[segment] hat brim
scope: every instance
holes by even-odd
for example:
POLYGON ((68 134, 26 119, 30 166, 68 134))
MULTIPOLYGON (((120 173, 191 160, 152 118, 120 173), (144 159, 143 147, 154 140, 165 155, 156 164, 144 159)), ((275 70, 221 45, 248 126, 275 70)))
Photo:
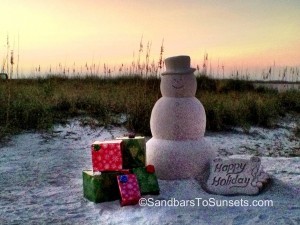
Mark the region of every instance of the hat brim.
POLYGON ((194 68, 190 68, 186 70, 180 70, 170 71, 166 71, 160 74, 163 75, 175 75, 186 74, 190 74, 195 72, 197 70, 194 68))

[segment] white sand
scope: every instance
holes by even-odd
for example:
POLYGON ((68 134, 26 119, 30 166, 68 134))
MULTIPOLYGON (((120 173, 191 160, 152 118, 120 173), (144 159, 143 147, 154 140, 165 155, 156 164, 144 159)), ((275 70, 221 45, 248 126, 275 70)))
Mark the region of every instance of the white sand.
POLYGON ((253 155, 261 155, 263 168, 273 177, 273 182, 267 190, 258 196, 222 196, 207 194, 195 180, 169 181, 159 181, 161 192, 160 196, 146 196, 162 204, 173 199, 173 206, 150 207, 152 206, 131 206, 121 207, 117 201, 95 204, 83 199, 81 170, 91 168, 90 145, 94 140, 107 140, 124 134, 127 130, 120 128, 103 129, 99 128, 94 130, 89 127, 81 127, 76 119, 65 126, 55 126, 53 134, 26 133, 15 136, 7 143, 0 145, 0 224, 145 224, 255 224, 300 224, 300 157, 273 157, 277 156, 288 156, 299 149, 300 138, 294 135, 295 122, 290 117, 288 121, 283 121, 278 129, 272 130, 257 128, 251 129, 249 136, 238 131, 233 133, 210 133, 207 137, 219 150, 219 155, 244 158, 253 155), (232 207, 206 207, 202 205, 210 199, 213 204, 220 200, 233 201, 248 201, 249 205, 254 200, 273 200, 273 207, 244 207, 240 206, 232 207), (194 200, 195 206, 174 206, 176 200, 182 202, 186 200, 194 200))

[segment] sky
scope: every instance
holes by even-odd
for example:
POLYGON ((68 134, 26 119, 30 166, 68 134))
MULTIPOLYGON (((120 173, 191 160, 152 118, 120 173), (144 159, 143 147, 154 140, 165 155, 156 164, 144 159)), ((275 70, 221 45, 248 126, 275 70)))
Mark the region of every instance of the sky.
POLYGON ((107 67, 117 67, 122 64, 130 65, 132 61, 138 58, 141 38, 143 45, 143 51, 141 55, 141 61, 145 61, 147 42, 151 43, 150 61, 158 62, 162 40, 164 49, 163 58, 178 55, 190 55, 193 67, 203 65, 204 54, 208 53, 208 61, 214 69, 223 65, 225 72, 230 73, 233 69, 246 70, 259 70, 273 66, 281 66, 298 67, 300 63, 300 0, 254 0, 250 1, 234 0, 163 0, 74 0, 1 0, 0 17, 0 54, 2 58, 0 62, 2 67, 7 54, 7 35, 9 39, 10 50, 14 51, 15 68, 19 57, 19 67, 20 73, 30 73, 38 67, 46 73, 51 66, 53 72, 60 65, 68 67, 95 64, 103 68, 104 62, 107 67))

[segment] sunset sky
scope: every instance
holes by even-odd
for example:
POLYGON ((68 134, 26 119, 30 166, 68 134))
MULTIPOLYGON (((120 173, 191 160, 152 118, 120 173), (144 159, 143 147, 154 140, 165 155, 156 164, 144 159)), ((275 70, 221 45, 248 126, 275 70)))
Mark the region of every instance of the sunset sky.
POLYGON ((203 56, 206 51, 210 61, 214 68, 218 65, 224 65, 225 71, 229 73, 233 68, 246 69, 259 69, 269 67, 274 65, 279 66, 300 66, 300 0, 254 0, 250 1, 226 0, 213 1, 201 0, 108 0, 42 0, 1 0, 0 11, 0 44, 1 68, 6 55, 6 39, 9 34, 10 49, 14 49, 16 63, 19 41, 19 68, 24 73, 29 73, 40 65, 43 72, 49 71, 50 64, 53 69, 60 63, 71 68, 75 61, 76 66, 94 63, 102 68, 104 63, 110 66, 118 66, 122 64, 130 64, 133 59, 133 52, 136 60, 138 54, 140 40, 143 35, 144 52, 142 56, 144 61, 147 42, 152 42, 150 60, 158 61, 162 41, 164 38, 164 57, 182 54, 190 55, 194 66, 203 64, 203 56))

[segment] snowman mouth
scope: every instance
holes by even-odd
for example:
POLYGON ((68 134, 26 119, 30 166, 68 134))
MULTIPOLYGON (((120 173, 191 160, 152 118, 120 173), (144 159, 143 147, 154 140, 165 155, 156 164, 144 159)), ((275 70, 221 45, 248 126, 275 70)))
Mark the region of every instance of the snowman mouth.
POLYGON ((180 89, 184 87, 184 85, 178 86, 176 86, 172 85, 172 87, 176 89, 180 89))

